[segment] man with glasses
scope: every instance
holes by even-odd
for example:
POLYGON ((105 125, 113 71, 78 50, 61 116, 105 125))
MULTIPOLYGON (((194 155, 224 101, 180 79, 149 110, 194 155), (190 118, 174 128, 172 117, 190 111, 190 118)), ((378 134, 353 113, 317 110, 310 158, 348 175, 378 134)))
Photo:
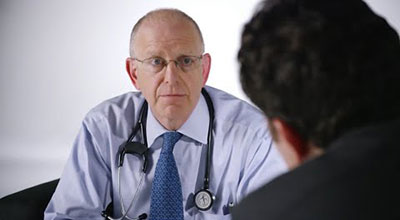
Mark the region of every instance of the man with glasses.
POLYGON ((199 27, 189 16, 179 10, 169 9, 160 9, 149 13, 140 19, 134 27, 131 36, 130 56, 126 61, 126 69, 133 84, 140 92, 131 92, 106 101, 91 110, 86 117, 56 191, 45 212, 45 219, 102 219, 101 212, 112 202, 113 213, 106 215, 108 219, 124 217, 131 219, 142 219, 147 215, 152 219, 230 219, 230 207, 237 203, 245 196, 281 173, 286 171, 286 165, 273 145, 269 131, 265 127, 265 118, 259 111, 250 105, 224 92, 205 85, 210 71, 211 55, 204 52, 204 43, 199 27), (125 156, 123 167, 118 173, 118 157, 121 151, 121 145, 129 139, 133 127, 137 124, 144 100, 148 103, 149 108, 145 122, 145 136, 138 132, 133 141, 148 140, 148 164, 144 175, 142 171, 143 158, 137 155, 125 156), (215 118, 212 125, 213 146, 209 165, 206 159, 208 151, 208 132, 210 115, 207 99, 202 94, 202 89, 206 90, 213 104, 215 118), (172 163, 173 171, 162 172, 158 169, 164 162, 164 149, 171 146, 168 142, 174 142, 172 150, 173 157, 166 160, 172 163), (202 207, 200 203, 209 204, 212 199, 203 193, 197 198, 200 204, 195 204, 194 197, 204 187, 213 194, 212 204, 208 207, 202 207), (167 175, 167 181, 158 186, 160 175, 167 175), (209 177, 206 184, 202 181, 209 166, 209 177), (158 188, 165 188, 168 194, 159 194, 158 188), (166 201, 168 208, 156 207, 166 201), (180 216, 178 217, 158 217, 160 212, 165 216, 180 216), (177 176, 168 176, 172 172, 177 170, 177 176), (173 133, 173 139, 165 135, 173 133), (170 185, 178 186, 172 189, 170 185))

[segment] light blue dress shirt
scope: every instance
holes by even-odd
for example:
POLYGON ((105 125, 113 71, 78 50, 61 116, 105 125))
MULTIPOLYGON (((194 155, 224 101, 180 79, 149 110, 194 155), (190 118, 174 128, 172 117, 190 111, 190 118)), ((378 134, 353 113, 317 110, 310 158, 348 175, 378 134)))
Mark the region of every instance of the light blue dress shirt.
MULTIPOLYGON (((179 172, 182 187, 184 214, 185 219, 231 219, 229 212, 229 207, 236 204, 251 192, 268 182, 275 177, 287 171, 287 167, 274 145, 268 129, 266 120, 262 113, 252 106, 222 91, 207 86, 206 89, 209 93, 215 107, 214 145, 210 175, 210 190, 216 197, 212 208, 206 211, 199 210, 194 206, 193 195, 203 187, 206 160, 209 114, 205 99, 201 96, 197 105, 187 121, 177 131, 184 135, 176 144, 173 152, 179 172)), ((121 205, 118 190, 118 157, 121 144, 127 140, 138 120, 139 112, 143 102, 142 94, 131 92, 106 101, 91 110, 83 121, 82 127, 74 143, 72 151, 55 192, 45 212, 45 219, 104 219, 100 214, 110 202, 114 203, 114 218, 121 217, 121 205)), ((129 217, 136 217, 143 213, 149 213, 151 188, 156 164, 161 150, 162 142, 162 134, 167 131, 154 117, 149 108, 147 120, 147 137, 149 148, 149 164, 147 173, 143 176, 143 184, 139 184, 142 173, 143 158, 133 155, 126 155, 121 172, 120 180, 122 199, 126 210, 137 190, 137 195, 129 212, 129 217)), ((137 135, 134 140, 141 141, 141 136, 137 135)))

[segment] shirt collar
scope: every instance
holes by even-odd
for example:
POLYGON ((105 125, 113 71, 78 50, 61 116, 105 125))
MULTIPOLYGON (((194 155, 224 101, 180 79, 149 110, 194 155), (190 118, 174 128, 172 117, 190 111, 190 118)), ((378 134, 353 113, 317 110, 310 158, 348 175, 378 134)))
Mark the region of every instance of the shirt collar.
MULTIPOLYGON (((201 95, 197 104, 195 108, 191 114, 188 119, 177 131, 186 136, 199 142, 203 144, 207 144, 207 140, 209 123, 209 117, 207 105, 203 96, 201 95)), ((153 115, 151 109, 148 113, 146 126, 148 146, 152 146, 157 137, 169 131, 163 127, 153 115)))

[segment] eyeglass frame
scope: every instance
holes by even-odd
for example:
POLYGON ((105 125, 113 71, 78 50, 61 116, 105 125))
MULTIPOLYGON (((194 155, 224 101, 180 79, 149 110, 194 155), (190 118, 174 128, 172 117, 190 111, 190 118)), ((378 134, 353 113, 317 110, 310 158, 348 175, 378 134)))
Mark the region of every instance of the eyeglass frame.
MULTIPOLYGON (((176 67, 179 67, 183 72, 187 72, 184 69, 183 65, 181 65, 182 62, 177 61, 179 60, 173 59, 167 60, 162 57, 154 56, 141 60, 135 57, 131 57, 132 60, 140 62, 142 64, 150 64, 145 62, 152 59, 158 58, 162 60, 162 68, 159 70, 152 73, 157 73, 162 71, 169 63, 173 61, 174 62, 176 67)), ((204 56, 204 54, 198 56, 192 55, 183 55, 177 58, 187 58, 187 57, 191 58, 195 58, 197 62, 197 60, 202 60, 204 56)), ((151 63, 150 65, 152 65, 151 63)))

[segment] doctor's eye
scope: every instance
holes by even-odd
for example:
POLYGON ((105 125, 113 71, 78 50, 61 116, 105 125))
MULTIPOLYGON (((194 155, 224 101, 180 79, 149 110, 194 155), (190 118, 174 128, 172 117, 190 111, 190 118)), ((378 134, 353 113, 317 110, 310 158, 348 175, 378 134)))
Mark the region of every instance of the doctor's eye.
POLYGON ((178 61, 182 66, 189 66, 193 64, 194 60, 192 57, 184 56, 185 57, 180 57, 178 61))
POLYGON ((162 58, 156 57, 151 58, 149 59, 149 63, 154 66, 163 66, 165 62, 162 58))

